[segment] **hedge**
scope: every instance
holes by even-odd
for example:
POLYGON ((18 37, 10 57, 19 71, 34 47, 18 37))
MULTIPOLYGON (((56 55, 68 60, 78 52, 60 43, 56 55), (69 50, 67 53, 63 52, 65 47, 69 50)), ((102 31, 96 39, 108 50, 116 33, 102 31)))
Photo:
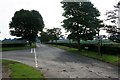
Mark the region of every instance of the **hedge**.
POLYGON ((26 43, 11 43, 9 44, 2 44, 2 48, 7 47, 22 47, 26 46, 26 43))
MULTIPOLYGON (((110 45, 112 44, 107 45, 109 44, 101 46, 100 47, 100 52, 106 54, 119 55, 120 53, 120 47, 114 46, 110 45)), ((85 50, 98 52, 98 45, 96 44, 82 44, 81 43, 80 48, 85 50)), ((46 43, 48 44, 52 44, 64 46, 75 48, 78 48, 77 43, 46 43)))

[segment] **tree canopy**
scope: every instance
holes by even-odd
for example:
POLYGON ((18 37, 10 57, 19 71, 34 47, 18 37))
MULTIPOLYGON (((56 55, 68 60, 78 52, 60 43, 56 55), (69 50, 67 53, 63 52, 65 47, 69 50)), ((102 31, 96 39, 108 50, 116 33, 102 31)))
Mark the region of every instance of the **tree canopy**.
POLYGON ((50 41, 50 37, 47 32, 42 31, 40 34, 40 37, 39 37, 42 43, 46 43, 50 41))
POLYGON ((56 41, 62 37, 61 32, 62 34, 61 29, 62 28, 55 28, 51 29, 47 29, 47 32, 49 36, 51 41, 53 42, 53 40, 57 40, 56 41))
POLYGON ((11 35, 24 38, 24 39, 28 39, 30 41, 28 42, 34 41, 36 37, 38 32, 43 30, 44 26, 44 22, 42 17, 40 13, 39 12, 35 10, 30 10, 32 11, 22 9, 20 10, 15 12, 14 17, 13 15, 12 20, 9 24, 9 28, 12 29, 10 31, 11 35))
POLYGON ((61 33, 61 28, 53 28, 51 29, 46 29, 46 31, 41 32, 40 35, 41 42, 45 42, 44 43, 51 41, 51 42, 56 41, 56 43, 58 39, 59 40, 61 38, 63 38, 63 35, 61 35, 62 31, 61 33))
POLYGON ((104 21, 98 19, 97 17, 101 16, 100 15, 100 13, 94 6, 91 2, 60 2, 64 5, 62 7, 64 10, 63 16, 66 18, 63 20, 63 25, 62 25, 67 31, 71 31, 70 32, 69 38, 72 38, 78 41, 78 46, 80 46, 80 41, 81 39, 85 40, 89 40, 93 39, 93 35, 94 37, 98 32, 100 27, 102 27, 102 24, 100 24, 104 21))
POLYGON ((113 7, 116 9, 108 11, 106 13, 107 18, 106 21, 110 21, 110 22, 114 24, 112 25, 106 25, 106 28, 107 32, 111 34, 109 38, 109 39, 113 41, 118 42, 120 43, 120 16, 119 18, 120 14, 120 10, 119 12, 120 8, 120 2, 118 2, 116 6, 113 7))

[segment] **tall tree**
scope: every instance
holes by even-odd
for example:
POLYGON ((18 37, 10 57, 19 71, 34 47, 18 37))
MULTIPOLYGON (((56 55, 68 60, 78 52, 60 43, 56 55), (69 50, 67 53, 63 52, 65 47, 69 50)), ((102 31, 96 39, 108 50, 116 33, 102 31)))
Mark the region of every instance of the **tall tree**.
POLYGON ((50 37, 47 32, 43 32, 43 30, 40 34, 40 39, 42 43, 46 43, 50 41, 50 37))
POLYGON ((60 28, 55 28, 51 29, 47 29, 47 32, 50 37, 50 39, 53 43, 53 39, 54 40, 57 42, 58 39, 62 37, 61 33, 62 33, 60 28))
POLYGON ((98 16, 99 18, 100 14, 99 12, 94 6, 91 2, 60 2, 64 5, 62 7, 64 10, 63 16, 66 18, 63 20, 63 24, 62 26, 68 31, 70 31, 70 35, 69 37, 74 39, 77 40, 78 44, 78 48, 80 51, 80 41, 81 39, 85 40, 89 40, 88 39, 90 40, 94 38, 92 37, 95 36, 98 32, 100 27, 103 27, 101 26, 100 26, 102 22, 102 21, 97 18, 98 16))
POLYGON ((113 41, 118 42, 120 43, 120 2, 117 2, 119 3, 115 6, 113 7, 116 9, 108 11, 106 13, 107 18, 106 21, 109 21, 114 24, 111 25, 106 25, 106 28, 107 32, 111 34, 109 38, 109 39, 113 41))
POLYGON ((42 17, 40 13, 38 11, 34 10, 31 11, 22 9, 20 10, 15 12, 14 17, 13 15, 12 20, 9 25, 10 29, 13 29, 9 31, 11 32, 11 35, 24 38, 24 39, 28 39, 30 44, 30 46, 32 42, 36 40, 35 39, 37 35, 38 32, 43 30, 44 26, 44 22, 42 17))

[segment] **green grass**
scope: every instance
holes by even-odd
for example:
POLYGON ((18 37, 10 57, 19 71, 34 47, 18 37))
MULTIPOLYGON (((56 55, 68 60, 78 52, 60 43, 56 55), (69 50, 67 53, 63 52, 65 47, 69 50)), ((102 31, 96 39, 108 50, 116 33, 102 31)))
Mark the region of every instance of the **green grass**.
MULTIPOLYGON (((99 56, 101 55, 96 52, 88 51, 84 50, 78 51, 78 49, 74 48, 66 47, 66 46, 52 45, 52 46, 63 49, 71 53, 85 56, 96 59, 106 62, 119 66, 120 66, 120 64, 117 63, 120 61, 120 57, 113 55, 109 55, 111 54, 107 55, 109 54, 103 54, 103 56, 99 56)), ((50 44, 50 46, 51 46, 51 45, 50 44)))
POLYGON ((8 47, 4 48, 6 47, 2 48, 0 46, 0 51, 7 51, 20 50, 27 49, 36 47, 36 45, 34 44, 31 46, 27 45, 23 47, 8 47))
POLYGON ((16 78, 22 78, 22 80, 44 80, 44 77, 42 73, 36 69, 27 65, 14 61, 7 60, 3 60, 2 63, 5 67, 9 68, 11 72, 10 77, 10 78, 14 78, 12 80, 16 78))
POLYGON ((118 61, 120 58, 117 57, 119 56, 112 55, 104 54, 101 56, 99 56, 101 55, 96 52, 88 51, 82 50, 80 54, 85 56, 93 58, 104 61, 105 62, 112 63, 110 64, 118 65, 118 61))

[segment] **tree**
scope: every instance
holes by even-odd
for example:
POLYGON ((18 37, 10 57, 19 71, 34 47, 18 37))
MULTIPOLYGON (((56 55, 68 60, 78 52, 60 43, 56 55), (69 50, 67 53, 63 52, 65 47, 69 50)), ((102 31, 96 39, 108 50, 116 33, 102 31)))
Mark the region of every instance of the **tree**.
POLYGON ((62 37, 61 33, 62 33, 60 28, 55 28, 51 29, 47 29, 47 32, 49 36, 51 41, 53 42, 53 40, 55 40, 57 44, 57 40, 61 38, 59 37, 62 37))
POLYGON ((91 2, 79 2, 81 3, 77 2, 60 2, 64 5, 61 7, 65 10, 64 11, 63 15, 65 18, 62 23, 64 24, 62 26, 68 31, 70 31, 70 33, 69 37, 76 40, 78 43, 78 48, 80 51, 80 41, 81 39, 86 40, 91 40, 93 39, 93 35, 94 37, 98 32, 100 27, 102 27, 101 25, 102 21, 97 18, 98 16, 99 18, 100 14, 99 12, 94 6, 91 2))
POLYGON ((41 32, 40 34, 40 38, 41 42, 45 43, 49 41, 50 41, 50 37, 47 32, 41 32))
POLYGON ((22 9, 20 11, 16 11, 13 17, 12 16, 12 20, 9 25, 10 29, 13 29, 11 30, 10 30, 10 34, 14 36, 21 37, 24 39, 30 40, 29 41, 29 43, 31 47, 31 43, 34 42, 38 32, 43 30, 44 26, 44 22, 42 17, 40 13, 38 11, 34 10, 31 11, 22 9))
POLYGON ((119 3, 115 6, 113 7, 116 9, 108 11, 106 13, 107 18, 106 21, 110 21, 110 22, 114 24, 112 25, 106 25, 105 27, 108 33, 110 33, 110 35, 109 39, 116 42, 120 43, 120 16, 119 18, 120 12, 120 2, 117 2, 119 3))

